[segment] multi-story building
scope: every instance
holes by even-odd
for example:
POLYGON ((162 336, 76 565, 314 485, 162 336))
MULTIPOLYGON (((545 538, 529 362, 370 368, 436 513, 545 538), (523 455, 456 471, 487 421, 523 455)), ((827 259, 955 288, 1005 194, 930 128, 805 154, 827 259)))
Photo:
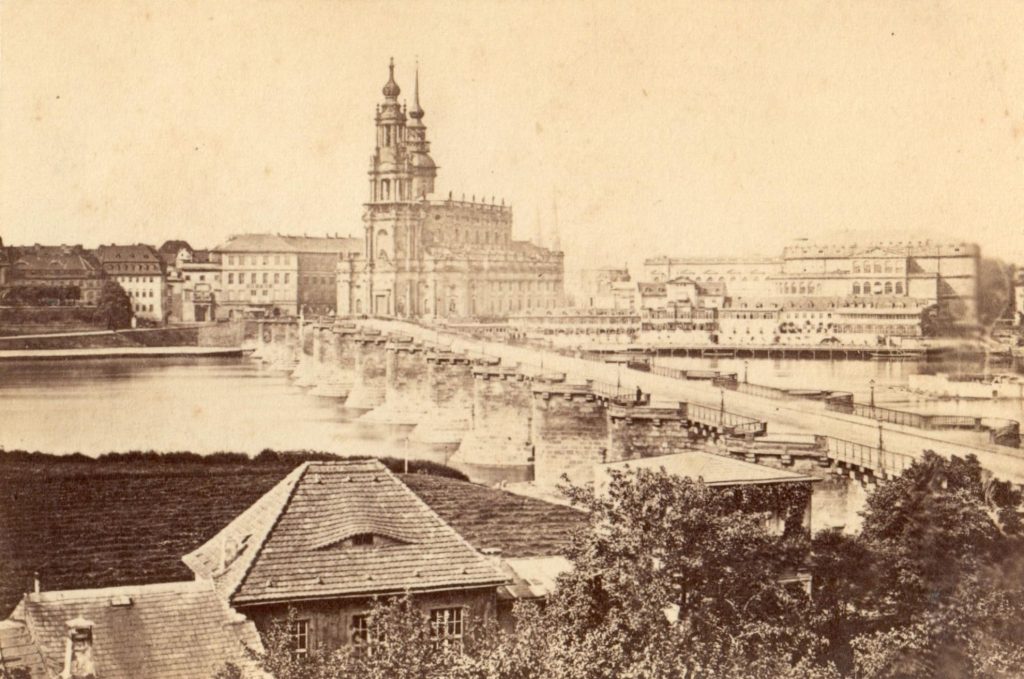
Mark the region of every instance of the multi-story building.
POLYGON ((803 241, 785 248, 780 258, 681 258, 659 257, 644 261, 646 280, 661 282, 680 276, 699 282, 719 282, 724 284, 726 296, 732 298, 818 297, 833 298, 850 296, 860 298, 870 307, 878 297, 899 297, 941 307, 962 324, 970 325, 977 322, 978 274, 980 251, 977 245, 966 243, 939 243, 928 241, 877 243, 862 245, 819 245, 803 241))
POLYGON ((395 81, 392 62, 389 79, 383 89, 384 101, 376 107, 376 143, 369 170, 369 200, 363 213, 364 236, 361 254, 339 264, 337 300, 339 314, 390 316, 409 318, 461 318, 504 317, 517 312, 563 306, 563 254, 512 238, 512 208, 501 202, 472 199, 433 198, 437 167, 431 156, 418 95, 418 72, 411 111, 397 102, 401 90, 395 81))
POLYGON ((138 317, 161 322, 166 320, 165 314, 167 291, 167 279, 163 260, 153 247, 145 244, 125 245, 111 245, 100 245, 94 252, 107 275, 117 281, 128 294, 131 300, 133 310, 138 317))
POLYGON ((575 302, 575 306, 597 308, 630 308, 635 305, 636 285, 632 280, 627 268, 604 267, 579 271, 579 295, 575 302))
POLYGON ((336 280, 339 262, 357 254, 363 246, 358 239, 338 237, 283 236, 271 234, 244 234, 234 236, 213 251, 221 257, 223 294, 219 304, 223 318, 244 315, 265 315, 330 314, 336 310, 336 280))
POLYGON ((177 253, 160 252, 170 261, 174 261, 174 266, 168 272, 169 296, 170 300, 168 319, 173 322, 210 322, 218 319, 218 305, 222 295, 222 267, 219 253, 206 250, 195 250, 188 247, 180 249, 177 253))
POLYGON ((9 268, 7 272, 7 287, 26 286, 60 288, 66 291, 76 291, 73 295, 61 297, 76 299, 78 305, 93 306, 98 302, 99 294, 106 276, 102 266, 93 254, 79 245, 44 246, 38 244, 27 247, 11 247, 7 249, 9 268))

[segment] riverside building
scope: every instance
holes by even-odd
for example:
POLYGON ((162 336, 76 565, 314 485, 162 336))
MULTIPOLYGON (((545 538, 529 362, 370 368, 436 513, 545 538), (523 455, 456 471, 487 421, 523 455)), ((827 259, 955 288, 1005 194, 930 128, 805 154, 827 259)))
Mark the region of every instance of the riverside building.
POLYGON ((522 311, 563 306, 563 253, 512 238, 513 209, 500 201, 472 198, 434 197, 437 166, 431 156, 418 93, 418 71, 411 110, 399 102, 400 89, 394 78, 393 61, 383 90, 384 100, 375 108, 376 138, 374 152, 370 159, 368 197, 363 216, 364 235, 360 252, 337 264, 337 306, 339 314, 431 319, 503 318, 522 311))
POLYGON ((159 322, 166 320, 165 312, 168 308, 167 300, 168 294, 167 277, 163 259, 153 247, 145 244, 123 245, 100 245, 94 252, 108 277, 116 280, 127 293, 131 301, 133 311, 137 317, 159 322))
POLYGON ((763 298, 853 298, 861 308, 888 307, 892 298, 903 298, 909 306, 922 307, 933 305, 944 309, 963 326, 976 324, 980 249, 976 244, 923 241, 836 245, 824 245, 800 241, 783 249, 781 258, 677 258, 662 256, 645 260, 644 280, 662 282, 684 277, 700 282, 724 283, 727 297, 752 299, 763 298))

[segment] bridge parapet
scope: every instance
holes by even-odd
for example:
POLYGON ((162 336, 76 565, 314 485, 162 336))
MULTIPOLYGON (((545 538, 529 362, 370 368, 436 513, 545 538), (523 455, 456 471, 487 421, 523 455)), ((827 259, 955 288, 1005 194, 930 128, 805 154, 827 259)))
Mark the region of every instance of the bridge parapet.
POLYGON ((686 403, 653 405, 639 404, 611 404, 607 407, 609 440, 606 462, 614 462, 670 454, 696 448, 700 437, 688 417, 686 403))
POLYGON ((535 452, 535 480, 538 484, 551 485, 558 483, 564 473, 572 483, 592 482, 594 465, 606 459, 608 446, 608 420, 606 410, 608 401, 595 393, 591 383, 545 382, 534 381, 530 386, 532 401, 531 441, 535 452))

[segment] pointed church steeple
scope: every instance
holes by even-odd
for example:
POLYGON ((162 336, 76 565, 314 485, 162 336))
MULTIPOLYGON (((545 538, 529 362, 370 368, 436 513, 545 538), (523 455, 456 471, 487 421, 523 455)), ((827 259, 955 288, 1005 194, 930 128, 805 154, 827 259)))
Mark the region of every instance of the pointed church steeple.
POLYGON ((418 65, 417 61, 415 73, 413 105, 409 113, 409 117, 413 120, 408 124, 410 127, 415 126, 421 126, 424 124, 421 121, 425 114, 420 104, 419 97, 419 88, 418 65))
POLYGON ((553 201, 552 205, 553 213, 553 218, 551 228, 551 233, 549 241, 549 249, 555 252, 562 252, 558 223, 557 202, 557 197, 553 195, 553 201))

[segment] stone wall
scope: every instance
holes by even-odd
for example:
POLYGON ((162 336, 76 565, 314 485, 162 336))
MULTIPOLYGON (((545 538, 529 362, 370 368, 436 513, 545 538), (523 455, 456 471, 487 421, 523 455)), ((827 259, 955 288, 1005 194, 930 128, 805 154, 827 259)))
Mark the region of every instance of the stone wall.
POLYGON ((386 364, 385 339, 380 335, 361 334, 353 337, 354 373, 353 386, 345 402, 345 408, 361 410, 370 410, 382 404, 385 398, 386 364))
POLYGON ((671 454, 694 448, 698 445, 698 438, 689 430, 684 403, 678 408, 613 405, 609 407, 609 442, 607 460, 611 462, 671 454))
POLYGON ((472 370, 472 361, 468 356, 445 351, 432 351, 427 353, 427 395, 429 406, 425 417, 411 434, 411 439, 432 445, 457 446, 465 434, 470 429, 473 405, 474 381, 472 370))
POLYGON ((531 463, 531 422, 532 416, 531 377, 513 367, 502 366, 496 358, 487 362, 479 361, 472 367, 473 395, 471 414, 471 429, 465 435, 452 459, 452 463, 482 465, 527 465, 531 463))
POLYGON ((564 473, 572 483, 587 483, 593 481, 593 465, 605 461, 608 445, 608 419, 605 405, 592 391, 589 386, 542 381, 536 381, 532 386, 532 421, 531 436, 535 458, 535 481, 541 485, 559 484, 564 473))

